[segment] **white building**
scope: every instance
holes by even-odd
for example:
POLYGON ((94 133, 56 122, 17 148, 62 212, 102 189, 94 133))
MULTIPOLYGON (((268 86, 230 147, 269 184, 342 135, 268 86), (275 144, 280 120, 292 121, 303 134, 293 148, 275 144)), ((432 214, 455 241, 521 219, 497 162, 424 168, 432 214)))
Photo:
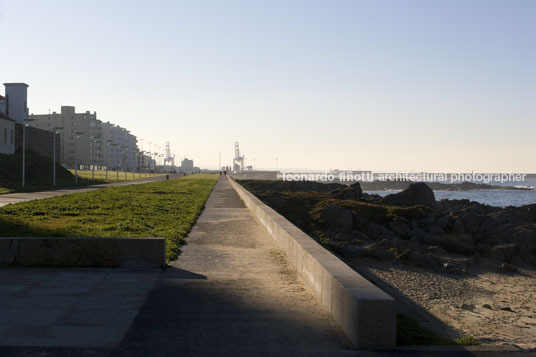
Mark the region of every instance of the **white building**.
POLYGON ((4 83, 5 89, 6 104, 5 115, 10 118, 14 120, 18 124, 23 125, 25 120, 28 118, 27 95, 27 91, 28 85, 24 83, 4 83))
POLYGON ((15 121, 6 116, 6 111, 7 103, 6 98, 0 95, 0 154, 5 154, 12 155, 15 151, 15 121))

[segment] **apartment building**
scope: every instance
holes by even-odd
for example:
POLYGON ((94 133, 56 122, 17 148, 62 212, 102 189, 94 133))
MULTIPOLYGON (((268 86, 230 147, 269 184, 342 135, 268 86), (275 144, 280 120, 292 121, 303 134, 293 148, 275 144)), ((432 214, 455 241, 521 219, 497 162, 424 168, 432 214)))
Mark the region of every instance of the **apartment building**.
POLYGON ((105 153, 104 154, 104 159, 110 168, 128 171, 138 171, 138 158, 140 154, 137 145, 137 138, 126 129, 116 125, 107 122, 102 124, 102 141, 105 153))
POLYGON ((99 167, 103 165, 104 156, 102 150, 102 141, 101 136, 102 122, 98 120, 96 112, 92 113, 88 111, 84 113, 76 113, 74 106, 62 106, 60 114, 55 112, 48 114, 31 114, 29 117, 29 126, 48 131, 56 131, 60 136, 60 162, 65 166, 69 168, 74 168, 75 164, 80 168, 89 168, 93 166, 99 167))

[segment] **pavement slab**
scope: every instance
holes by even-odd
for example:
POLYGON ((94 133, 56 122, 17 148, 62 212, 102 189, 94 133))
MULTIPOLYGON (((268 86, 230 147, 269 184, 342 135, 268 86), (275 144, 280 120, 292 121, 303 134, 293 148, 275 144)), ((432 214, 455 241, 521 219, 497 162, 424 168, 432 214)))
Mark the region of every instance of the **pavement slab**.
POLYGON ((7 353, 5 347, 24 346, 24 347, 75 348, 104 349, 117 347, 131 324, 150 290, 161 273, 161 269, 69 268, 0 268, 0 355, 7 353))

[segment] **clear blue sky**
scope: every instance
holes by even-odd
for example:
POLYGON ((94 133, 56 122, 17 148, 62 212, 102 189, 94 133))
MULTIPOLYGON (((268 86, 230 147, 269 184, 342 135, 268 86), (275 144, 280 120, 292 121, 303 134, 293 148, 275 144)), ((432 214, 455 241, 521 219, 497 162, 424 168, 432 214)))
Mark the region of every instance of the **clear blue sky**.
POLYGON ((262 168, 273 168, 278 157, 280 168, 458 171, 463 170, 536 172, 536 0, 430 0, 278 1, 272 0, 222 1, 142 1, 0 0, 0 32, 3 38, 0 59, 0 82, 28 82, 30 113, 58 112, 61 105, 75 105, 78 111, 97 111, 99 118, 126 127, 139 137, 162 146, 169 140, 176 155, 192 157, 201 167, 217 167, 219 151, 224 164, 231 164, 234 140, 238 140, 249 164, 262 168))

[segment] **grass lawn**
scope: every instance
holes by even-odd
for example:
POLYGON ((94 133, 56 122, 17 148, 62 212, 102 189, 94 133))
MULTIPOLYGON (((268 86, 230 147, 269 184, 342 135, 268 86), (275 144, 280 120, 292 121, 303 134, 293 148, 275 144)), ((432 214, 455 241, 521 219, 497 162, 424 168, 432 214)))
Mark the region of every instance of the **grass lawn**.
POLYGON ((212 174, 197 174, 176 179, 129 186, 107 188, 94 191, 8 205, 0 208, 0 236, 74 236, 97 237, 166 237, 166 257, 168 261, 176 258, 183 240, 200 214, 209 195, 219 176, 212 174))
MULTIPOLYGON (((129 172, 125 173, 120 171, 118 174, 117 171, 108 171, 108 179, 106 180, 106 170, 95 170, 94 176, 96 181, 103 182, 117 182, 117 177, 121 181, 139 180, 140 179, 166 175, 160 173, 156 174, 146 173, 135 173, 129 172)), ((83 179, 92 180, 93 174, 92 170, 78 170, 78 176, 83 179)), ((70 169, 69 171, 74 175, 76 170, 70 169)))

